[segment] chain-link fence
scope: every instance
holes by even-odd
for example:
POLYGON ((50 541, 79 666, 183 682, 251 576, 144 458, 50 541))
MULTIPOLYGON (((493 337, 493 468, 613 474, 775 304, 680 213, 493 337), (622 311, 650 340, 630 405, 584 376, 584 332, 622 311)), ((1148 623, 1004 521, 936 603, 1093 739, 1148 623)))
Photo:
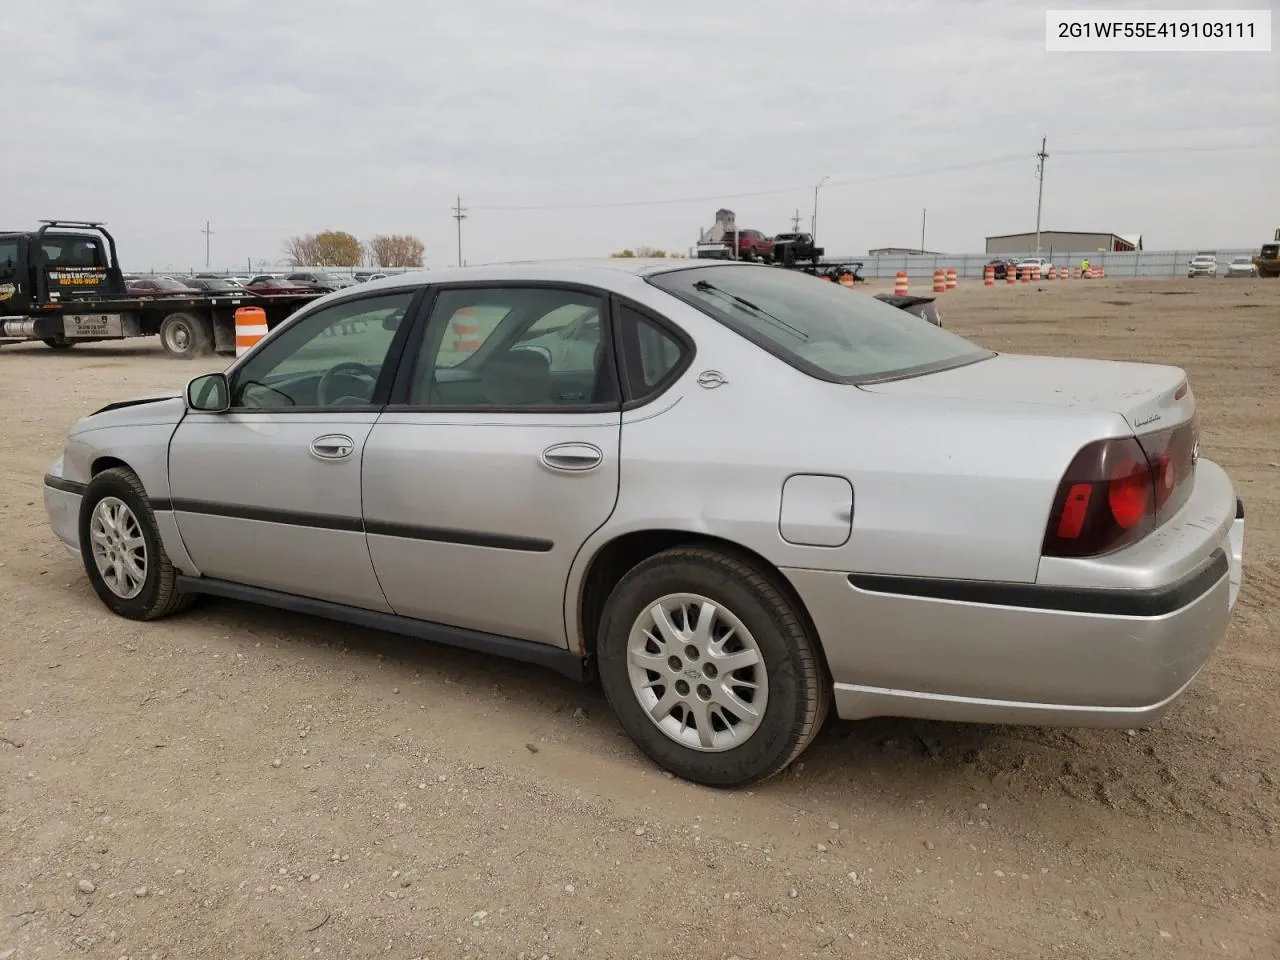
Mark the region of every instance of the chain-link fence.
MULTIPOLYGON (((1078 267, 1082 259, 1087 257, 1091 266, 1104 268, 1108 278, 1149 277, 1153 278, 1186 276, 1189 261, 1201 252, 1197 250, 1156 250, 1118 253, 1042 251, 1039 255, 1056 267, 1067 265, 1078 267)), ((982 279, 985 265, 997 259, 1004 259, 1005 255, 965 253, 957 254, 828 256, 823 258, 824 263, 832 264, 861 262, 860 276, 869 279, 893 279, 898 271, 905 271, 909 277, 931 278, 935 270, 955 268, 959 277, 982 279)), ((1257 250, 1240 248, 1211 250, 1217 259, 1219 274, 1224 273, 1227 264, 1236 256, 1252 256, 1257 250)))

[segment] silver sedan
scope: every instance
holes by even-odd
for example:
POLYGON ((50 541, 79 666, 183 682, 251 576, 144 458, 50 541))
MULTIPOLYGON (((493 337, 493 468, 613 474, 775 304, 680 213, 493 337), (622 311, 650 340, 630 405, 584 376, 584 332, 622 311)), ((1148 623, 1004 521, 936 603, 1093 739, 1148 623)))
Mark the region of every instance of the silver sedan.
POLYGON ((803 752, 828 717, 905 716, 955 721, 1129 727, 1155 722, 1192 683, 1225 631, 1240 587, 1244 510, 1225 471, 1200 455, 1195 397, 1181 369, 1166 366, 997 354, 874 298, 791 270, 730 262, 615 261, 478 267, 399 275, 333 293, 296 312, 223 372, 194 378, 183 393, 115 403, 77 422, 43 482, 49 519, 110 611, 142 621, 177 613, 202 594, 242 599, 544 665, 579 679, 597 675, 622 725, 647 756, 676 775, 708 785, 735 786, 777 774, 803 752))

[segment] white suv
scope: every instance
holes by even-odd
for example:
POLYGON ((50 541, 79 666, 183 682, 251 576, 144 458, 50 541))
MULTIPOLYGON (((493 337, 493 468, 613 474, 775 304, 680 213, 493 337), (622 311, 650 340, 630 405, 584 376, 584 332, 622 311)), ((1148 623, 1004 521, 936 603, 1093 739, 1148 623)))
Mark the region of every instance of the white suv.
POLYGON ((1190 260, 1188 270, 1188 278, 1200 276, 1216 277, 1217 271, 1217 261, 1215 256, 1209 255, 1198 255, 1190 260))

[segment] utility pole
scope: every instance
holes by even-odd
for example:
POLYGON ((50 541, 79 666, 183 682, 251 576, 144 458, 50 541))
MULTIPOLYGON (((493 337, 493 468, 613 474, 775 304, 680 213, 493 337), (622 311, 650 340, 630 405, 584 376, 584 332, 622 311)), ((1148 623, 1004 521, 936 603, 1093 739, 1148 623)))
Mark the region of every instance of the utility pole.
POLYGON ((1039 181, 1036 220, 1036 242, 1035 252, 1038 257, 1041 250, 1041 215, 1042 205, 1045 161, 1049 156, 1045 149, 1047 137, 1042 137, 1042 145, 1038 154, 1037 177, 1039 181))
POLYGON ((462 237, 461 228, 462 220, 466 218, 466 208, 462 207, 461 200, 459 195, 453 208, 453 217, 457 222, 457 264, 459 267, 463 265, 462 254, 462 237))
POLYGON ((818 194, 821 187, 830 177, 824 176, 814 188, 814 206, 811 227, 811 234, 813 239, 813 243, 816 245, 817 238, 816 227, 818 219, 818 194))
POLYGON ((801 218, 800 212, 797 207, 795 213, 792 218, 793 222, 793 232, 798 232, 800 222, 801 218))
POLYGON ((925 243, 927 214, 927 208, 922 209, 922 219, 920 248, 920 253, 923 254, 926 249, 925 243))
POLYGON ((210 269, 211 237, 215 231, 212 231, 210 221, 206 221, 206 226, 201 232, 205 235, 206 241, 206 270, 210 269))

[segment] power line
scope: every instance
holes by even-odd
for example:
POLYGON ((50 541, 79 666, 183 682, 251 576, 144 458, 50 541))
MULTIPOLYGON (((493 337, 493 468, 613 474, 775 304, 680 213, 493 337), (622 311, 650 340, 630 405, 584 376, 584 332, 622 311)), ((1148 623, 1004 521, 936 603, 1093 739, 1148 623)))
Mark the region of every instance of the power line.
MULTIPOLYGON (((787 194, 810 189, 807 185, 782 188, 670 198, 583 204, 509 205, 496 205, 474 206, 471 210, 499 212, 520 211, 547 211, 593 209, 608 209, 713 202, 754 197, 787 194)), ((828 180, 824 183, 829 186, 844 186, 883 182, 892 180, 1006 164, 1023 160, 1025 155, 1013 154, 962 164, 957 164, 871 176, 828 180)))
MULTIPOLYGON (((484 212, 523 212, 616 209, 714 202, 789 194, 809 189, 806 185, 783 188, 677 197, 597 203, 514 205, 477 205, 468 209, 484 212)), ((1009 154, 966 163, 955 164, 861 177, 848 177, 827 180, 824 185, 838 187, 881 183, 897 180, 1011 164, 1024 161, 1024 154, 1009 154)), ((1085 156, 1247 151, 1280 149, 1280 144, 1227 144, 1205 147, 1087 148, 1057 151, 1058 156, 1085 156)))
POLYGON ((1109 149, 1103 148, 1072 150, 1057 150, 1057 156, 1099 156, 1145 154, 1188 153, 1259 151, 1280 150, 1280 144, 1228 144, 1197 147, 1142 147, 1109 149))

